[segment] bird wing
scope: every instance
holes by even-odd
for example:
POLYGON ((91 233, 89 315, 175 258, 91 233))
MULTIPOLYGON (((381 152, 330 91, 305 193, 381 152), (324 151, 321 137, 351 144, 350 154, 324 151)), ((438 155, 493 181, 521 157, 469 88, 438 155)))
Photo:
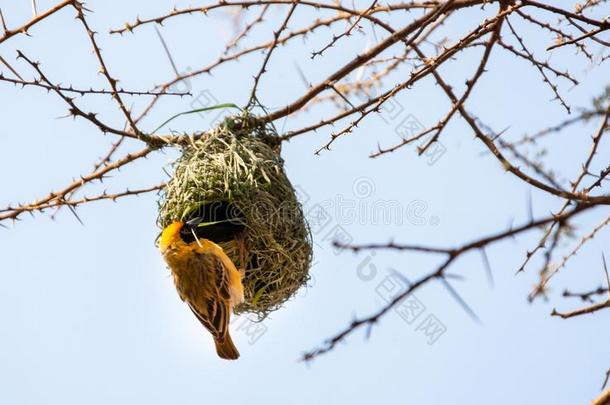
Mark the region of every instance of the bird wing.
POLYGON ((198 273, 199 282, 197 283, 199 291, 196 292, 195 296, 188 300, 189 307, 207 330, 216 338, 222 338, 227 334, 231 309, 231 298, 229 286, 229 277, 228 272, 220 258, 212 253, 195 253, 189 266, 198 273))

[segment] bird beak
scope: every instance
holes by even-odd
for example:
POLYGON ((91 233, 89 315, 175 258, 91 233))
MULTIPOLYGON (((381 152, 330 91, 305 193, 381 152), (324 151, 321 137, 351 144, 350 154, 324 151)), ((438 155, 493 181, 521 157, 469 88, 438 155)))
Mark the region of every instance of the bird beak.
POLYGON ((203 218, 201 217, 196 217, 186 222, 185 224, 190 227, 196 227, 202 222, 203 218))

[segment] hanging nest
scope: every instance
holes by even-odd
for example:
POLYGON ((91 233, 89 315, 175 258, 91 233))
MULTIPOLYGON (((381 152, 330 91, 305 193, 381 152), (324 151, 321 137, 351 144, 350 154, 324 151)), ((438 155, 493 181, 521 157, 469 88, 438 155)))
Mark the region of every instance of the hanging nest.
POLYGON ((311 236, 295 192, 285 173, 275 130, 269 125, 261 124, 254 116, 244 113, 237 116, 228 117, 218 126, 183 148, 182 155, 174 164, 174 173, 165 190, 160 202, 158 225, 163 228, 176 220, 186 221, 212 204, 221 204, 242 215, 245 223, 243 238, 245 254, 232 239, 216 241, 239 269, 245 269, 244 282, 245 302, 235 308, 235 313, 254 313, 261 319, 278 308, 309 280, 308 272, 312 257, 311 236))

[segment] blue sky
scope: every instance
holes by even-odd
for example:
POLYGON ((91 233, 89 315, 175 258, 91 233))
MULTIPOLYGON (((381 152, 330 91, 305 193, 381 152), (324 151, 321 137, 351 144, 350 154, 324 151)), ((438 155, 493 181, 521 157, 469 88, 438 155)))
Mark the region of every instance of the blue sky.
MULTIPOLYGON (((466 277, 453 285, 476 312, 482 324, 474 323, 439 284, 430 284, 414 294, 425 311, 410 323, 393 310, 374 328, 368 341, 358 332, 330 353, 305 366, 298 358, 347 325, 354 316, 368 314, 384 305, 383 293, 396 271, 413 280, 433 269, 439 258, 389 252, 352 254, 334 252, 327 234, 337 225, 356 242, 400 241, 449 246, 528 220, 526 185, 503 171, 458 118, 440 139, 447 151, 433 164, 410 148, 374 160, 368 157, 378 143, 389 146, 399 140, 394 129, 406 118, 432 126, 448 105, 434 82, 426 80, 396 98, 397 117, 374 116, 351 135, 337 141, 332 151, 316 156, 312 153, 329 139, 329 129, 303 135, 282 146, 288 174, 303 196, 306 212, 322 207, 331 219, 314 233, 315 255, 311 285, 259 325, 237 317, 231 328, 242 357, 236 363, 217 359, 210 337, 179 299, 169 273, 155 247, 157 195, 87 205, 77 210, 84 227, 64 208, 53 221, 46 214, 28 217, 8 229, 0 229, 0 404, 206 403, 295 404, 330 403, 539 403, 580 404, 598 394, 610 357, 604 326, 608 312, 566 321, 548 316, 554 305, 564 310, 581 304, 559 299, 565 285, 579 291, 602 285, 601 251, 610 244, 607 229, 583 249, 554 281, 550 303, 527 304, 526 297, 537 277, 535 265, 522 275, 514 276, 526 250, 536 244, 535 232, 488 249, 495 282, 490 286, 480 256, 476 252, 457 261, 452 272, 466 277), (387 224, 374 223, 372 216, 381 207, 398 207, 406 216, 387 224), (420 324, 431 315, 447 330, 431 344, 420 324), (335 208, 345 202, 357 207, 358 219, 343 218, 335 208)), ((1 82, 0 204, 30 201, 66 184, 76 175, 86 173, 115 138, 103 136, 87 122, 65 118, 66 108, 57 97, 39 89, 19 89, 1 82)), ((566 115, 530 66, 498 52, 467 107, 487 123, 514 138, 559 120, 566 115)), ((160 15, 175 3, 134 1, 126 5, 92 0, 90 21, 97 31, 110 69, 126 89, 147 89, 174 76, 151 25, 127 36, 107 36, 104 32, 136 17, 160 15)), ((16 48, 42 63, 42 68, 55 81, 102 88, 104 83, 85 37, 67 9, 32 31, 32 37, 17 36, 1 46, 0 55, 13 62, 16 48)), ((323 29, 314 37, 277 50, 259 89, 263 103, 274 109, 296 98, 305 89, 294 68, 296 62, 312 83, 319 80, 372 41, 373 33, 365 26, 366 35, 334 49, 312 62, 308 56, 333 35, 323 29)), ((194 98, 166 98, 143 124, 148 129, 211 95, 220 102, 245 103, 262 59, 259 53, 187 84, 194 98)), ((162 30, 181 72, 213 61, 233 31, 230 16, 215 12, 208 18, 193 16, 167 23, 162 30)), ((548 162, 568 179, 577 175, 595 123, 570 129, 549 143, 548 162)), ((177 153, 169 150, 128 167, 85 194, 158 184, 177 153)), ((609 73, 607 67, 592 70, 585 64, 572 64, 572 50, 553 52, 550 60, 571 70, 582 83, 580 87, 561 86, 571 104, 586 105, 609 73)), ((441 71, 458 89, 477 61, 475 49, 441 71)), ((107 97, 94 96, 78 102, 120 127, 120 113, 107 97)), ((329 109, 316 108, 277 124, 286 130, 319 120, 329 109)), ((175 130, 202 130, 210 126, 214 116, 187 117, 169 124, 175 130)), ((535 190, 531 193, 535 216, 544 216, 562 203, 535 190)), ((1 6, 9 25, 30 18, 29 2, 1 6)), ((602 208, 578 221, 579 230, 589 230, 605 216, 602 208)), ((522 26, 533 48, 542 50, 552 40, 522 26)), ((312 10, 299 14, 291 25, 295 29, 312 17, 312 10)), ((255 31, 250 41, 270 38, 270 30, 255 31)), ((454 22, 445 28, 454 37, 464 29, 454 22)), ((13 63, 22 74, 33 77, 24 62, 13 63)), ((599 156, 609 156, 610 144, 602 143, 599 156)), ((143 106, 143 99, 132 99, 135 108, 143 106)), ((130 142, 123 151, 140 147, 130 142)), ((52 2, 38 1, 41 10, 52 2)), ((284 10, 271 15, 283 19, 284 10)))

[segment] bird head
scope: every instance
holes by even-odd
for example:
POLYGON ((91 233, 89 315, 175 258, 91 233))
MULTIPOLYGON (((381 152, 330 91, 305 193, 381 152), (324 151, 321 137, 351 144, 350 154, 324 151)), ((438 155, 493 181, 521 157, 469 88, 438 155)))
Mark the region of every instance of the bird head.
POLYGON ((177 241, 181 239, 180 235, 183 228, 183 222, 179 221, 175 221, 163 229, 159 239, 159 248, 163 254, 169 247, 177 241))

